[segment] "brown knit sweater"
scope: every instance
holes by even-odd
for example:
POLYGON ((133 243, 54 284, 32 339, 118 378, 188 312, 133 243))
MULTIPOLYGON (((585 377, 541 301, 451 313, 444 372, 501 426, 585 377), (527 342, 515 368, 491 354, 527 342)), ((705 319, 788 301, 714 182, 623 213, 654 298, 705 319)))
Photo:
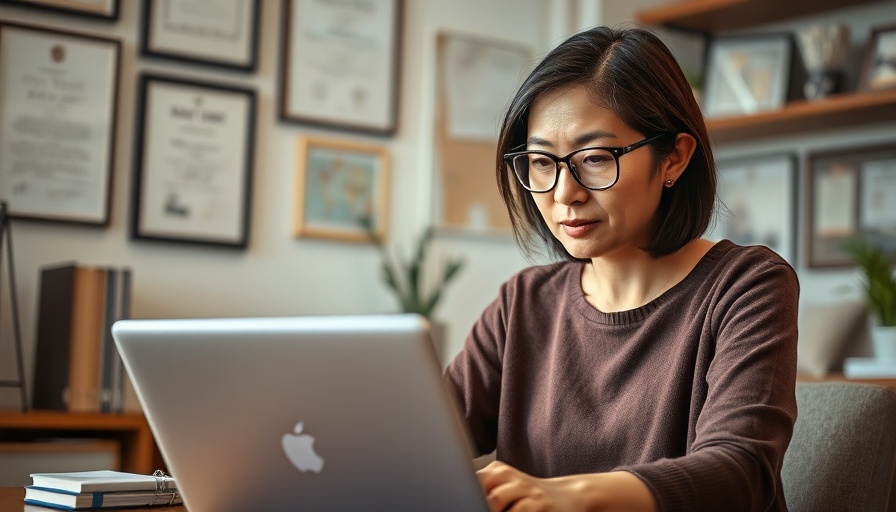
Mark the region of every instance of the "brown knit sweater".
POLYGON ((799 284, 794 271, 785 261, 764 247, 742 247, 725 240, 715 244, 684 280, 650 303, 633 310, 603 314, 587 302, 579 285, 583 264, 565 262, 525 269, 507 282, 473 327, 463 349, 444 374, 456 397, 477 450, 482 454, 496 450, 497 459, 540 477, 618 470, 633 472, 651 488, 662 511, 787 510, 781 486, 780 469, 796 417, 795 384, 799 284))

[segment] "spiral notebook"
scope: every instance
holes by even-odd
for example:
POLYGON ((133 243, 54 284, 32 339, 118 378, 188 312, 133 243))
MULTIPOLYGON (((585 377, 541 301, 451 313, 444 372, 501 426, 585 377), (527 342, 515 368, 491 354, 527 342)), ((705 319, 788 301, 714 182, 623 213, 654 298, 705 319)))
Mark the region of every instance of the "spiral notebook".
POLYGON ((391 510, 463 511, 489 510, 473 468, 467 438, 446 389, 430 340, 427 321, 417 315, 372 315, 275 318, 144 320, 122 320, 113 325, 113 336, 170 473, 176 480, 188 510, 240 511, 251 510, 391 510))

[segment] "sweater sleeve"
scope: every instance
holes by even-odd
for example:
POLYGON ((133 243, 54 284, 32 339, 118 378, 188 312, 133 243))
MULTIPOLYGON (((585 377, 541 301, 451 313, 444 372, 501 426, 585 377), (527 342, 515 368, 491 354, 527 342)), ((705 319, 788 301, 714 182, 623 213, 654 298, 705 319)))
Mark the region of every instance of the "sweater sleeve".
POLYGON ((789 444, 796 416, 795 385, 799 285, 793 269, 782 260, 775 258, 750 262, 753 266, 736 268, 722 278, 724 283, 719 289, 716 305, 707 321, 716 339, 714 355, 705 375, 706 398, 685 456, 617 468, 635 474, 651 488, 662 511, 689 510, 766 510, 781 502, 780 471, 784 455, 789 444))
POLYGON ((502 288, 502 294, 488 306, 473 327, 466 340, 463 348, 447 367, 444 377, 449 390, 455 399, 473 444, 474 456, 479 456, 495 450, 497 439, 498 407, 501 392, 502 358, 501 350, 505 337, 504 308, 501 297, 506 295, 507 283, 502 288))

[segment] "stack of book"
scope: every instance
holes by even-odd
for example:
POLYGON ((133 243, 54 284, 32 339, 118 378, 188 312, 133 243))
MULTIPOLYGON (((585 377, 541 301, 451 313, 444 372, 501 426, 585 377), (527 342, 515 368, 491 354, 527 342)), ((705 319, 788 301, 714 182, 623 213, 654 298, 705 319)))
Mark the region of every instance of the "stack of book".
POLYGON ((121 412, 123 408, 124 380, 126 376, 111 335, 111 325, 119 319, 128 318, 129 312, 131 270, 106 267, 91 267, 70 263, 41 268, 33 400, 33 408, 74 412, 121 412))
POLYGON ((174 479, 160 472, 153 475, 146 475, 105 470, 97 471, 61 473, 35 473, 31 475, 33 484, 25 487, 25 504, 65 510, 93 509, 119 507, 141 507, 157 505, 173 505, 182 503, 174 479))

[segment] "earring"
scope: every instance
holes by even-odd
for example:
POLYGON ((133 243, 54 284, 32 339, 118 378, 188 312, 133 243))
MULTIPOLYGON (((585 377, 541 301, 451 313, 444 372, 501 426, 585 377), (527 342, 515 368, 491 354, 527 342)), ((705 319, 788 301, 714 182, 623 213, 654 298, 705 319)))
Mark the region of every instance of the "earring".
POLYGON ((664 183, 665 187, 667 188, 671 188, 674 184, 674 180, 670 179, 667 179, 664 183))

